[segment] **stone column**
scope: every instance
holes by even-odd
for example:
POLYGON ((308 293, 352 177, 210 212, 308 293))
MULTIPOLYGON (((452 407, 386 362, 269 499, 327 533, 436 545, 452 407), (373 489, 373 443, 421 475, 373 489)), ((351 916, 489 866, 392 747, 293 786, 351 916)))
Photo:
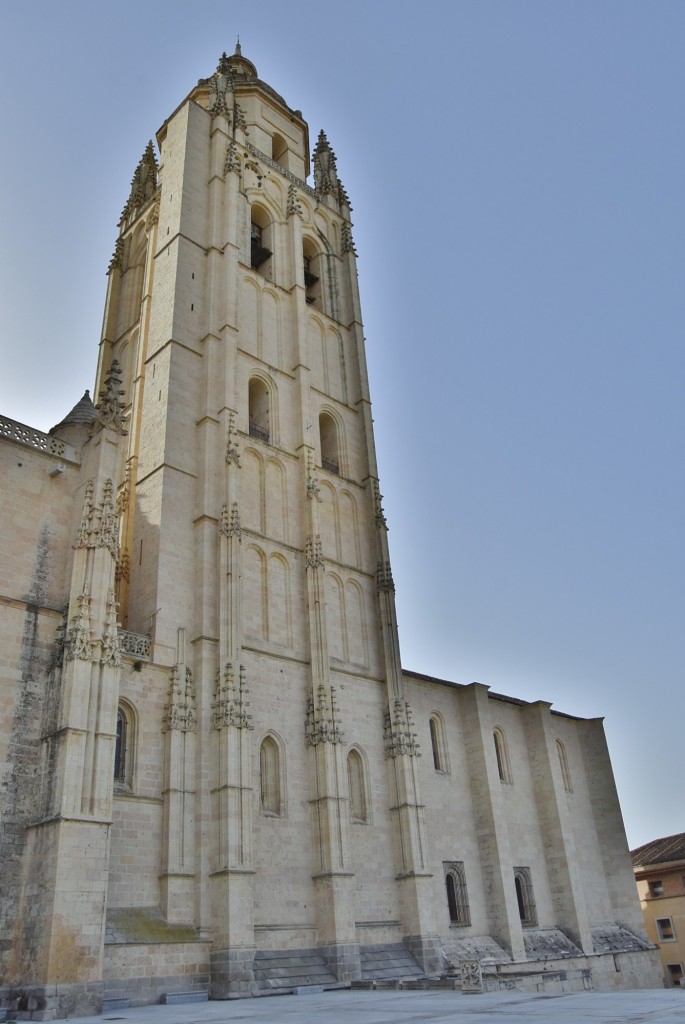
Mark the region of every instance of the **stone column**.
POLYGON ((55 733, 47 738, 54 783, 45 817, 29 828, 21 897, 23 932, 17 943, 17 960, 21 963, 20 976, 34 981, 27 993, 43 1000, 46 1012, 68 1016, 99 1011, 109 864, 109 847, 120 667, 114 588, 115 567, 119 552, 118 525, 114 496, 120 437, 123 433, 120 370, 113 362, 101 394, 93 434, 82 450, 85 484, 82 517, 75 541, 67 625, 62 666, 60 702, 55 733))
POLYGON ((474 683, 460 691, 459 698, 470 778, 474 814, 490 933, 506 949, 516 961, 525 959, 525 949, 515 890, 512 858, 506 820, 501 781, 497 765, 489 706, 488 687, 478 683, 474 683))
POLYGON ((550 703, 538 701, 522 709, 535 796, 543 843, 549 883, 557 925, 586 953, 592 953, 593 949, 585 894, 586 886, 580 871, 572 818, 568 803, 573 794, 566 793, 559 758, 550 703))
POLYGON ((186 662, 185 629, 178 629, 177 661, 172 669, 168 701, 165 711, 163 729, 165 736, 164 748, 163 815, 162 837, 161 908, 168 923, 188 923, 194 921, 195 842, 194 834, 196 715, 192 673, 186 662))
POLYGON ((348 840, 348 809, 345 768, 341 744, 342 738, 336 703, 335 689, 330 680, 327 627, 325 609, 324 567, 319 530, 318 509, 319 489, 311 457, 308 453, 306 469, 307 521, 309 530, 306 546, 306 580, 309 626, 311 686, 305 733, 309 754, 310 803, 313 840, 317 869, 314 874, 318 944, 340 982, 360 978, 359 950, 352 908, 351 883, 354 874, 350 867, 348 840))

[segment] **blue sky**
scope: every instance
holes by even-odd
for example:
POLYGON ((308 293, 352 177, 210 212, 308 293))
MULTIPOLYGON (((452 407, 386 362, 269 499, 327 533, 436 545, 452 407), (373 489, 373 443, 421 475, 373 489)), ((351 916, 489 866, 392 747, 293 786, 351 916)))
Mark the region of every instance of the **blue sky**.
POLYGON ((323 126, 337 154, 339 171, 352 200, 381 478, 389 524, 404 666, 532 700, 541 698, 572 714, 604 717, 631 846, 685 829, 680 789, 685 775, 683 464, 685 205, 684 166, 685 4, 666 0, 429 0, 421 5, 373 0, 311 6, 137 0, 42 3, 3 6, 0 12, 0 66, 4 100, 0 198, 3 233, 0 273, 0 413, 44 429, 57 422, 93 382, 107 268, 130 178, 149 137, 238 35, 262 77, 305 115, 313 138, 323 126))

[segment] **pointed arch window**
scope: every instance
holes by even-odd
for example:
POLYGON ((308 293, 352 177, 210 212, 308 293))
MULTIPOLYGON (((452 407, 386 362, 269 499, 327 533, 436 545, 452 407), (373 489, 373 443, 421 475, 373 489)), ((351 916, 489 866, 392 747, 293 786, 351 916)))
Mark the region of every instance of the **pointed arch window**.
POLYGON ((499 777, 502 782, 509 784, 513 782, 511 771, 507 741, 504 731, 499 727, 494 729, 493 736, 499 777))
POLYGON ((354 822, 368 823, 369 817, 366 777, 362 756, 358 750, 352 749, 348 754, 347 761, 350 818, 354 822))
POLYGON ((565 747, 562 741, 557 738, 556 744, 564 787, 567 792, 572 793, 573 789, 567 757, 565 747))
POLYGON ((324 412, 319 415, 319 423, 321 454, 321 466, 330 472, 336 474, 340 474, 340 465, 337 424, 331 415, 324 412))
POLYGON ((286 140, 279 133, 274 132, 272 136, 272 149, 271 156, 274 161, 284 168, 288 170, 288 146, 286 140))
POLYGON ((447 751, 445 739, 444 724, 441 717, 438 713, 433 713, 429 720, 429 725, 433 762, 436 771, 447 773, 449 771, 447 759, 447 751))
POLYGON ((444 862, 446 894, 451 926, 458 926, 462 927, 471 925, 469 902, 463 862, 444 862))
POLYGON ((308 305, 324 312, 322 297, 322 259, 320 251, 311 239, 305 238, 303 242, 303 253, 305 298, 308 305))
POLYGON ((260 748, 260 806, 263 813, 272 816, 282 816, 283 801, 281 771, 281 757, 279 747, 274 738, 269 735, 262 742, 260 748))
POLYGON ((514 877, 516 896, 521 923, 525 926, 533 926, 537 925, 537 914, 535 902, 530 868, 526 867, 514 867, 514 877))
POLYGON ((114 755, 114 788, 118 791, 128 791, 132 789, 135 741, 135 716, 132 708, 127 702, 121 701, 117 710, 114 755))
POLYGON ((251 268, 264 277, 271 279, 271 267, 273 252, 273 230, 272 223, 267 213, 262 207, 255 205, 251 209, 250 260, 251 268))
POLYGON ((258 377, 252 377, 249 382, 248 407, 249 405, 248 418, 250 435, 268 443, 270 439, 270 397, 269 390, 265 382, 258 377))

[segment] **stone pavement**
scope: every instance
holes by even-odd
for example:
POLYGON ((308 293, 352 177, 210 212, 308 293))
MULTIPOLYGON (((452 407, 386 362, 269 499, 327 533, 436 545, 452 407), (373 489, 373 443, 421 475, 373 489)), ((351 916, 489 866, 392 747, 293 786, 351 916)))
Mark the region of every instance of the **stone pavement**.
POLYGON ((175 1005, 159 1005, 111 1011, 99 1017, 80 1018, 76 1024, 105 1024, 116 1021, 122 1024, 231 1024, 236 1021, 254 1024, 468 1024, 685 1024, 685 991, 679 989, 557 994, 504 992, 469 995, 448 991, 342 991, 175 1005))

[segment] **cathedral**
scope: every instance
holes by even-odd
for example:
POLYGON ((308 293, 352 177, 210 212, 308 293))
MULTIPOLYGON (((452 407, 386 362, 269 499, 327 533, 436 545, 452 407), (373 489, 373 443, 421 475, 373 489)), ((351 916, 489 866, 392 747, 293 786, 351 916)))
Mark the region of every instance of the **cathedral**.
POLYGON ((238 47, 171 112, 136 167, 111 261, 95 385, 48 434, 0 417, 2 563, 0 567, 0 1019, 52 1019, 153 1002, 258 995, 316 984, 331 987, 386 979, 480 972, 490 982, 541 975, 589 989, 661 985, 658 952, 646 937, 601 719, 580 719, 536 703, 402 669, 386 523, 376 461, 350 205, 329 140, 322 131, 311 149, 307 122, 259 74, 238 47))

